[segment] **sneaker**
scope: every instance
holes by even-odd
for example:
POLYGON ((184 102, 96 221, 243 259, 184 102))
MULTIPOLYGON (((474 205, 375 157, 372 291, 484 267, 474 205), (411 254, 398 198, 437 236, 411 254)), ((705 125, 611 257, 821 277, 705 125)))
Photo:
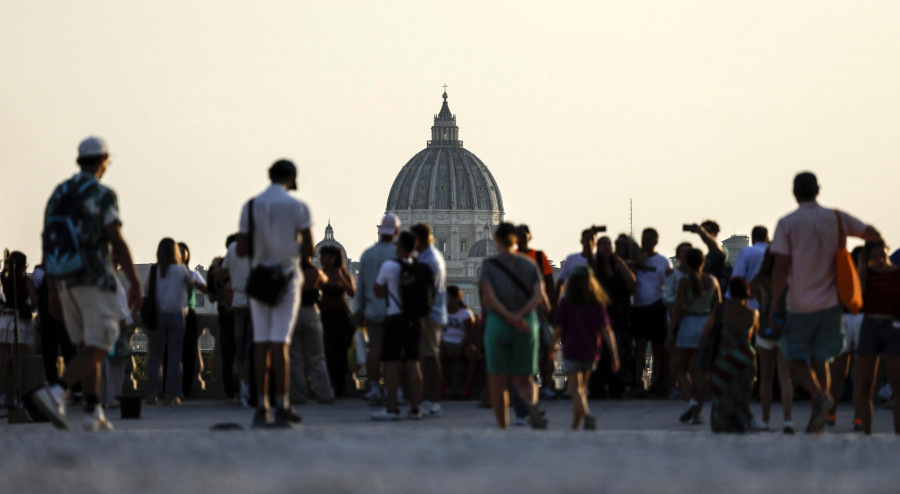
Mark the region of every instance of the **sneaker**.
POLYGON ((787 435, 793 435, 795 432, 793 425, 794 424, 788 423, 786 423, 783 428, 783 433, 787 435))
POLYGON ((114 429, 111 423, 106 418, 100 406, 95 406, 94 411, 86 414, 83 424, 83 429, 88 432, 101 431, 111 431, 114 429))
POLYGON ((438 403, 432 402, 428 400, 424 400, 420 405, 420 409, 422 410, 425 417, 434 418, 440 417, 442 414, 442 406, 438 403))
POLYGON ((366 401, 380 401, 382 398, 381 393, 378 387, 374 386, 375 387, 370 387, 369 391, 363 395, 362 399, 366 401))
POLYGON ((401 405, 406 405, 409 403, 408 402, 404 397, 403 389, 402 388, 398 388, 397 392, 397 396, 398 404, 401 405))
POLYGON ((772 430, 769 423, 767 422, 761 422, 756 427, 758 431, 763 432, 771 432, 772 430))
POLYGON ((301 423, 302 418, 292 406, 287 408, 276 408, 274 420, 276 426, 288 426, 301 423))
POLYGON ((824 431, 828 410, 833 406, 834 402, 832 398, 826 393, 821 393, 820 396, 813 406, 811 412, 809 422, 806 431, 808 433, 820 433, 824 431))
POLYGON ((269 423, 269 410, 264 408, 257 408, 254 413, 252 421, 252 426, 257 427, 266 427, 269 423))
POLYGON ((679 418, 679 421, 686 424, 690 422, 695 412, 696 404, 689 404, 685 410, 679 418))
POLYGON ((37 406, 58 429, 69 430, 70 426, 65 416, 65 391, 58 384, 51 385, 46 385, 35 391, 34 399, 37 406))
POLYGON ((546 399, 551 400, 555 400, 557 397, 556 393, 551 389, 548 387, 541 387, 540 392, 540 397, 546 399))
POLYGON ((406 415, 409 420, 420 420, 424 417, 421 411, 417 409, 415 410, 412 409, 408 410, 406 415))
POLYGON ((399 414, 399 410, 389 411, 385 408, 371 414, 370 418, 375 421, 398 421, 400 417, 399 414))
POLYGON ((836 422, 836 416, 833 414, 827 414, 825 420, 825 425, 830 426, 835 426, 836 422))
POLYGON ((179 397, 176 396, 176 397, 169 399, 164 402, 165 405, 179 405, 183 402, 182 401, 179 397))
POLYGON ((583 426, 584 430, 592 430, 590 431, 596 430, 596 422, 595 417, 591 416, 592 415, 588 415, 584 417, 584 421, 583 426))
POLYGON ((853 431, 855 432, 859 432, 864 430, 863 425, 861 419, 856 418, 858 419, 854 419, 853 424, 853 431))
POLYGON ((700 425, 705 423, 703 418, 701 414, 701 409, 699 405, 694 405, 693 409, 691 424, 696 425, 700 425))
POLYGON ((514 425, 517 426, 522 426, 526 425, 526 421, 528 417, 527 416, 525 417, 516 417, 514 421, 514 425))

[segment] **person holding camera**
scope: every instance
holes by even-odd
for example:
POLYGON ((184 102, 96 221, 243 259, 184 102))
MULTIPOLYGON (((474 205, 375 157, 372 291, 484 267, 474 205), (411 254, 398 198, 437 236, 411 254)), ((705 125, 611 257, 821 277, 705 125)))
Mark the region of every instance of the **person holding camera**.
POLYGON ((298 312, 303 275, 299 267, 299 258, 312 256, 314 250, 311 233, 311 218, 307 204, 289 195, 289 191, 297 189, 297 169, 289 160, 279 160, 269 168, 271 186, 243 206, 240 222, 240 232, 237 239, 237 254, 242 257, 249 255, 252 266, 247 286, 253 331, 255 379, 257 383, 258 403, 253 419, 253 425, 260 426, 269 424, 269 374, 274 370, 275 396, 282 400, 275 406, 275 426, 289 426, 300 422, 301 418, 291 406, 289 396, 289 347, 298 312), (273 293, 268 291, 270 287, 279 288, 273 293), (254 281, 262 279, 265 283, 259 284, 254 281))

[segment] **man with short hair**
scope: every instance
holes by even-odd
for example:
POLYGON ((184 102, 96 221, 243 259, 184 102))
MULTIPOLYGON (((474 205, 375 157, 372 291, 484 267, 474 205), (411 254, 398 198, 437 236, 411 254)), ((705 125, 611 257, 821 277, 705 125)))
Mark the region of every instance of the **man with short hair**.
MULTIPOLYGON (((529 225, 521 224, 516 227, 518 252, 534 261, 542 275, 542 279, 547 297, 536 309, 539 319, 541 335, 552 335, 553 330, 549 327, 550 323, 550 315, 555 309, 558 299, 553 277, 553 270, 544 252, 530 247, 531 235, 529 225)), ((553 377, 554 364, 551 358, 551 343, 548 338, 540 337, 539 370, 543 377, 540 392, 545 398, 556 398, 555 381, 553 377)), ((524 419, 528 412, 527 407, 518 395, 513 386, 511 390, 518 421, 524 419)))
POLYGON ((381 373, 382 333, 386 310, 386 304, 374 293, 374 283, 383 262, 396 258, 396 250, 394 240, 399 233, 401 222, 396 215, 388 213, 384 216, 378 229, 379 241, 364 251, 360 259, 355 300, 355 313, 358 324, 365 327, 368 338, 366 361, 366 373, 369 390, 363 398, 377 404, 382 404, 383 399, 379 384, 381 373))
MULTIPOLYGON (((788 314, 782 331, 781 348, 790 364, 795 379, 809 392, 812 409, 807 432, 818 433, 823 431, 827 414, 834 401, 827 391, 829 387, 829 361, 837 355, 843 346, 842 331, 842 309, 837 290, 835 252, 846 243, 840 232, 869 241, 881 240, 880 233, 873 227, 846 213, 820 206, 817 201, 819 190, 816 176, 809 172, 800 172, 794 179, 793 193, 799 205, 798 209, 779 220, 770 249, 775 256, 772 284, 771 306, 775 308, 788 284, 787 306, 788 314)), ((781 326, 772 310, 769 325, 774 328, 781 326)))
POLYGON ((402 305, 401 280, 403 269, 413 263, 412 255, 416 245, 416 238, 412 233, 403 231, 398 237, 396 248, 396 260, 382 263, 374 283, 373 290, 376 296, 387 300, 387 307, 383 327, 383 340, 382 359, 384 364, 385 382, 387 393, 386 405, 384 409, 370 415, 373 420, 386 421, 400 420, 398 392, 400 381, 401 365, 405 363, 407 372, 410 408, 407 417, 416 421, 422 417, 419 407, 422 391, 422 375, 418 359, 421 324, 420 318, 407 315, 402 305))
POLYGON ((719 243, 717 239, 720 229, 719 224, 712 220, 706 220, 699 225, 695 224, 689 226, 689 231, 698 234, 703 242, 708 247, 708 253, 705 260, 703 272, 714 276, 721 285, 727 286, 725 275, 726 265, 728 260, 727 253, 719 243))
POLYGON ((44 251, 45 266, 48 270, 49 282, 56 284, 66 326, 71 340, 78 348, 77 354, 68 366, 60 382, 40 388, 35 395, 36 403, 57 428, 69 429, 65 414, 65 401, 66 389, 81 381, 85 395, 85 431, 112 430, 99 404, 100 365, 118 338, 120 313, 116 295, 116 274, 112 261, 113 256, 118 260, 128 281, 127 303, 132 312, 140 310, 142 291, 129 249, 122 234, 116 193, 99 182, 110 165, 109 153, 106 141, 97 137, 88 137, 79 144, 77 162, 81 170, 78 174, 56 187, 48 202, 45 214, 45 238, 50 217, 62 211, 61 202, 74 198, 78 211, 69 211, 76 216, 68 218, 75 223, 83 257, 86 262, 81 270, 65 276, 56 276, 46 261, 52 253, 44 251))
POLYGON ((420 359, 424 381, 424 390, 426 398, 421 404, 423 415, 429 417, 439 417, 442 413, 442 408, 440 404, 442 375, 442 371, 440 363, 440 345, 442 328, 447 324, 447 301, 446 268, 443 254, 433 246, 434 238, 431 227, 423 222, 412 226, 410 230, 416 238, 416 244, 415 249, 418 253, 418 262, 425 264, 430 268, 434 276, 434 302, 430 314, 421 320, 420 359))
MULTIPOLYGON (((762 264, 765 253, 769 246, 768 229, 763 226, 755 226, 751 232, 751 245, 742 249, 739 253, 734 263, 732 273, 732 277, 740 277, 745 278, 748 282, 752 281, 759 271, 762 264)), ((759 304, 756 299, 751 299, 748 304, 752 309, 759 310, 759 304)))
POLYGON ((672 266, 669 260, 655 251, 659 239, 657 231, 652 228, 645 228, 642 233, 641 244, 644 260, 634 268, 636 280, 632 314, 632 336, 635 341, 635 393, 639 398, 645 395, 642 381, 647 344, 651 344, 654 361, 650 391, 661 397, 667 397, 668 393, 665 387, 667 357, 664 347, 667 330, 667 311, 662 300, 663 290, 665 278, 672 272, 672 266))
POLYGON ((300 422, 301 418, 291 406, 289 396, 289 348, 299 306, 303 274, 299 267, 299 259, 313 255, 310 213, 305 203, 289 195, 288 191, 297 189, 297 169, 289 160, 278 160, 269 169, 270 186, 243 206, 237 248, 238 256, 250 256, 251 272, 261 267, 280 271, 289 279, 279 299, 271 306, 249 294, 249 305, 253 330, 255 378, 257 382, 258 402, 252 425, 263 426, 269 424, 269 372, 274 370, 274 384, 276 400, 282 400, 276 404, 274 421, 276 426, 289 426, 300 422))

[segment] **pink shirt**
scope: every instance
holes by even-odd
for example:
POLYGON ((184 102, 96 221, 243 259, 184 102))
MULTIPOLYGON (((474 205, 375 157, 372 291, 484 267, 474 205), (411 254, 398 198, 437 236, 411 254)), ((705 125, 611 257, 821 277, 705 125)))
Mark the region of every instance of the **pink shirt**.
MULTIPOLYGON (((770 249, 772 253, 791 257, 791 265, 788 279, 789 289, 787 302, 789 311, 802 313, 819 311, 839 305, 836 282, 835 253, 839 246, 845 243, 845 239, 838 240, 838 227, 834 210, 822 207, 816 202, 804 202, 799 205, 798 209, 779 220, 770 249)), ((856 218, 846 213, 840 212, 841 220, 845 234, 860 237, 866 229, 866 225, 856 218)))

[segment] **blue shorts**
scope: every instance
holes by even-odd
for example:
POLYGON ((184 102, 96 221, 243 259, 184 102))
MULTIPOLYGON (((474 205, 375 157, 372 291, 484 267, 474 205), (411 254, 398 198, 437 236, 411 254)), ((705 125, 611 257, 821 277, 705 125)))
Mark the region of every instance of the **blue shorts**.
POLYGON ((839 305, 831 308, 819 311, 807 313, 788 312, 787 319, 782 333, 781 348, 787 360, 792 362, 829 361, 839 354, 844 344, 843 329, 843 310, 839 305))

